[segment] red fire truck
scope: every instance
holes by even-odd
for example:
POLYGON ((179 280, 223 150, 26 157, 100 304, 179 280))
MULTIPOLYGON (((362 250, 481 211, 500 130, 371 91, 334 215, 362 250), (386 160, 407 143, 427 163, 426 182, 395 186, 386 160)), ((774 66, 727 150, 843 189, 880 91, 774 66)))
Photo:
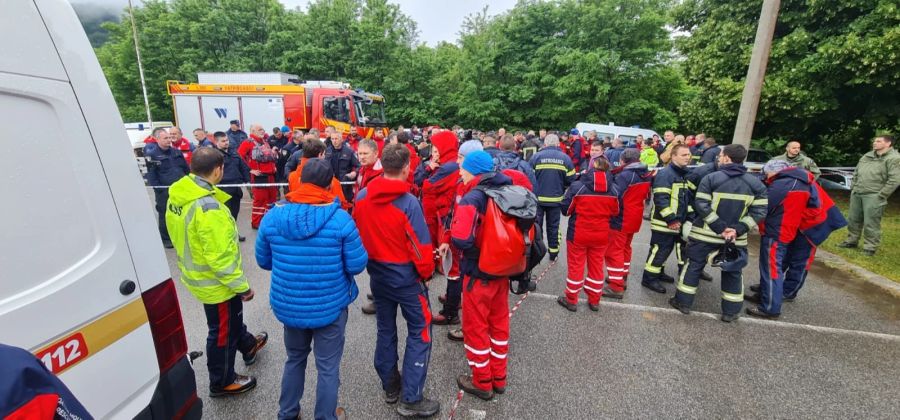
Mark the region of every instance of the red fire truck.
POLYGON ((228 130, 231 120, 239 120, 244 130, 252 124, 261 124, 268 132, 273 127, 289 126, 292 130, 317 128, 323 134, 324 128, 330 125, 347 135, 355 130, 361 137, 370 138, 377 132, 387 135, 387 124, 384 113, 384 96, 351 88, 350 84, 334 81, 301 81, 297 76, 283 73, 198 73, 198 83, 167 81, 167 90, 173 101, 176 124, 186 131, 201 128, 209 132, 228 130))

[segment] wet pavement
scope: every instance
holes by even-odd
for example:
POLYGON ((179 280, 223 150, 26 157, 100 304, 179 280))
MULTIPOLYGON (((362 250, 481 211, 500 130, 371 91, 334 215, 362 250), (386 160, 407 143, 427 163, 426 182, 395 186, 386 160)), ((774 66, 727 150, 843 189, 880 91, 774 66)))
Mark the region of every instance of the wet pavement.
MULTIPOLYGON (((744 317, 729 325, 718 320, 720 297, 718 272, 710 268, 714 282, 701 282, 692 315, 684 316, 666 304, 675 287, 666 285, 670 292, 663 296, 640 286, 640 272, 648 250, 649 230, 646 222, 643 231, 635 237, 633 267, 624 301, 603 299, 599 313, 590 312, 583 300, 575 314, 564 310, 554 302, 565 286, 565 249, 557 265, 545 262, 535 270, 535 275, 544 274, 536 292, 528 296, 511 319, 508 392, 487 402, 465 395, 458 404, 455 419, 643 418, 897 418, 900 414, 900 307, 894 299, 844 273, 816 263, 797 301, 785 305, 779 321, 766 321, 744 317)), ((248 394, 228 399, 211 399, 206 396, 208 381, 204 357, 194 362, 198 385, 207 418, 275 418, 284 356, 281 324, 275 319, 268 305, 269 275, 255 265, 253 246, 256 233, 249 228, 249 202, 244 203, 239 224, 248 241, 241 244, 245 271, 258 297, 245 306, 245 322, 251 331, 268 330, 271 341, 254 366, 247 368, 238 360, 237 371, 258 376, 260 386, 248 394)), ((373 365, 376 319, 359 312, 370 286, 365 273, 357 277, 361 297, 350 306, 341 376, 340 402, 352 419, 398 418, 393 406, 385 404, 373 365)), ((442 410, 437 418, 447 418, 457 396, 455 377, 468 372, 462 344, 446 340, 446 326, 433 326, 434 343, 426 395, 441 402, 442 410)), ((201 305, 179 283, 179 293, 191 350, 204 350, 206 327, 201 305)), ((303 418, 313 418, 316 367, 309 362, 302 408, 303 418)), ((745 288, 758 281, 755 243, 751 245, 751 263, 744 271, 745 288)), ((431 283, 431 303, 436 313, 446 283, 441 277, 431 283)), ((166 251, 174 278, 178 277, 174 251, 166 251)), ((510 294, 510 308, 522 297, 510 294)), ((406 331, 400 318, 400 343, 406 331)), ((671 258, 667 272, 676 272, 671 258)))

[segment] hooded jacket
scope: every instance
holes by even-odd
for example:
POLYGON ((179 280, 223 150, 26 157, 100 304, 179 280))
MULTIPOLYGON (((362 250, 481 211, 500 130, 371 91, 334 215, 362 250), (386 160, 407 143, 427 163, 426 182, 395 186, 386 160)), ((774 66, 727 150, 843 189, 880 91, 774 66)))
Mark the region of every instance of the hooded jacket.
POLYGON ((739 247, 747 247, 748 232, 765 217, 768 204, 766 187, 759 179, 748 173, 745 166, 733 163, 719 166, 719 170, 704 177, 698 187, 694 202, 695 218, 689 237, 694 240, 722 245, 725 241, 721 234, 726 228, 734 228, 737 234, 735 245, 739 247))
POLYGON ((382 176, 384 172, 380 159, 379 159, 372 165, 361 166, 356 181, 354 193, 357 194, 371 183, 375 179, 382 176))
POLYGON ((790 167, 779 172, 774 176, 765 180, 768 187, 768 205, 767 212, 764 222, 759 225, 761 235, 774 239, 784 244, 790 243, 796 236, 807 208, 816 208, 820 207, 817 189, 813 185, 815 181, 812 174, 801 168, 790 167))
POLYGON ((807 207, 801 220, 800 228, 800 232, 816 246, 820 245, 829 237, 831 233, 848 225, 849 224, 833 201, 822 186, 816 182, 812 183, 816 189, 819 200, 819 207, 807 207))
POLYGON ((460 263, 460 273, 469 276, 478 276, 478 269, 479 251, 483 246, 482 227, 480 221, 484 216, 487 208, 488 198, 485 192, 474 188, 476 186, 484 186, 488 188, 494 188, 506 185, 512 185, 512 180, 507 176, 501 173, 487 173, 475 177, 466 184, 463 190, 467 190, 458 203, 454 214, 451 226, 451 235, 452 245, 463 252, 463 257, 460 263))
POLYGON ((567 241, 576 241, 580 243, 607 243, 609 239, 610 219, 619 213, 619 201, 613 189, 613 176, 608 172, 594 171, 586 174, 579 180, 573 183, 567 192, 562 204, 565 214, 569 216, 566 237, 567 241))
POLYGON ((306 329, 319 328, 334 323, 341 311, 356 299, 358 292, 354 277, 365 269, 368 258, 366 250, 362 245, 356 225, 348 213, 340 208, 338 201, 327 191, 313 184, 307 183, 286 195, 286 201, 279 202, 266 214, 260 225, 255 247, 257 264, 262 268, 271 272, 270 304, 277 319, 289 327, 306 329))
POLYGON ((619 206, 617 214, 610 219, 610 228, 625 233, 635 233, 639 231, 643 220, 644 205, 649 193, 652 179, 645 164, 636 162, 613 169, 611 172, 614 177, 614 186, 613 190, 617 197, 619 206))
POLYGON ((357 223, 363 243, 369 254, 368 273, 373 281, 384 283, 392 287, 405 287, 430 278, 435 268, 432 243, 420 204, 413 195, 409 194, 409 186, 405 181, 395 180, 381 177, 375 179, 365 188, 359 192, 353 216, 357 223))
POLYGON ((237 239, 238 235, 236 224, 229 209, 223 204, 232 197, 202 178, 192 174, 182 178, 171 186, 165 215, 167 228, 178 257, 178 266, 182 274, 181 281, 198 300, 206 304, 219 304, 251 289, 242 270, 242 259, 237 239))
POLYGON ((515 170, 525 175, 528 179, 532 187, 537 184, 533 168, 515 152, 509 151, 502 151, 494 158, 495 170, 498 171, 509 169, 515 170))
MULTIPOLYGON (((302 170, 309 158, 302 158, 299 162, 299 164, 297 168, 289 174, 288 178, 289 190, 292 191, 296 191, 301 186, 301 180, 302 170)), ((337 178, 333 178, 329 191, 340 200, 341 207, 346 210, 352 206, 347 202, 343 192, 343 188, 337 178)))
POLYGON ((436 223, 440 225, 449 214, 453 206, 457 184, 459 180, 459 166, 456 161, 458 156, 458 142, 454 134, 448 131, 437 133, 432 138, 432 143, 440 152, 439 160, 440 166, 433 170, 427 165, 422 165, 417 171, 416 177, 417 183, 421 181, 421 189, 423 209, 427 224, 436 223))

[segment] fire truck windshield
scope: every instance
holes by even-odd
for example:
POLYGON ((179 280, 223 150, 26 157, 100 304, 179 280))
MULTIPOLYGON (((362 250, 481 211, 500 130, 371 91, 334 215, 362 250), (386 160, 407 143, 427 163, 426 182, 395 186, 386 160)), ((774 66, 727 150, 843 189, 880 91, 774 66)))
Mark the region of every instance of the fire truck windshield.
POLYGON ((384 102, 366 98, 354 97, 354 101, 360 125, 367 126, 387 126, 387 123, 384 112, 384 102))

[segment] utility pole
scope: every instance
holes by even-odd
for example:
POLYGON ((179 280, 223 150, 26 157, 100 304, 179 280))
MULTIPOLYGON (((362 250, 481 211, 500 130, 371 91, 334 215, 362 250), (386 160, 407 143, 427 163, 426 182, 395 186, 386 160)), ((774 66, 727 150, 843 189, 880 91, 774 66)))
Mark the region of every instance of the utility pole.
POLYGON ((764 0, 746 79, 739 112, 738 114, 732 143, 742 145, 749 148, 755 122, 764 79, 773 39, 775 27, 780 6, 780 0, 764 0))
POLYGON ((135 49, 141 85, 147 118, 151 131, 153 127, 153 122, 149 104, 143 67, 140 52, 137 30, 135 22, 133 9, 132 0, 128 1, 130 19, 132 28, 135 49))

